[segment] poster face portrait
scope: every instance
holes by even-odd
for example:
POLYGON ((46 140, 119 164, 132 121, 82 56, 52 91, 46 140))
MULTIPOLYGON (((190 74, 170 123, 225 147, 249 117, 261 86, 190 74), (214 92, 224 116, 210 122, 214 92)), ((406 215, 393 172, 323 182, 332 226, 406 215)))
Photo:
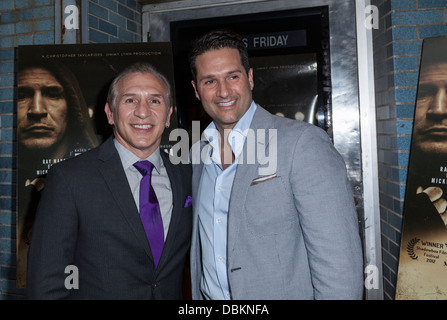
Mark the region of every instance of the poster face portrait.
POLYGON ((19 91, 17 106, 17 116, 18 138, 24 148, 31 150, 43 150, 53 148, 63 142, 67 126, 67 102, 65 98, 65 91, 60 82, 52 75, 50 71, 37 67, 27 69, 21 72, 18 77, 19 91))
POLYGON ((45 157, 49 159, 59 159, 73 155, 76 149, 81 152, 98 144, 98 138, 95 131, 91 116, 86 104, 83 93, 75 76, 66 66, 57 61, 29 61, 20 65, 17 78, 18 86, 17 109, 17 132, 19 152, 27 155, 26 159, 20 157, 19 167, 26 167, 30 169, 38 169, 40 159, 45 157))
POLYGON ((447 69, 447 61, 440 61, 436 60, 421 70, 418 95, 417 104, 415 115, 414 129, 415 133, 414 142, 415 147, 425 154, 431 154, 439 157, 447 155, 447 69))
MULTIPOLYGON (((104 110, 109 85, 115 76, 124 68, 139 61, 149 62, 165 75, 173 87, 172 49, 170 43, 138 43, 134 44, 45 45, 41 46, 18 46, 17 99, 17 141, 18 145, 17 168, 17 196, 18 200, 17 217, 17 288, 26 288, 26 275, 27 255, 37 205, 45 185, 45 176, 52 165, 59 162, 82 153, 97 146, 112 134, 112 129, 108 123, 104 110)), ((169 149, 171 143, 168 138, 170 131, 177 127, 176 107, 173 110, 170 128, 163 133, 161 149, 169 149)), ((171 102, 175 106, 174 96, 171 102)))

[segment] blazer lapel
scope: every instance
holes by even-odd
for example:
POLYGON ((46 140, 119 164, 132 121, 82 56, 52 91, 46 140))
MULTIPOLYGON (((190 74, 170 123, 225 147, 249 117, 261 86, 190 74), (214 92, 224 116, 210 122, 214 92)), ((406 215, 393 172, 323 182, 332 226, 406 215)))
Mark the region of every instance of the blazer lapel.
POLYGON ((117 204, 120 212, 124 217, 139 242, 147 254, 152 258, 152 255, 148 241, 138 213, 138 211, 132 194, 118 153, 113 144, 113 139, 109 138, 101 147, 100 159, 104 162, 98 167, 102 175, 112 194, 114 200, 117 204))
MULTIPOLYGON (((192 180, 192 184, 193 212, 193 241, 195 238, 198 233, 198 203, 200 203, 200 195, 199 191, 201 186, 203 171, 204 173, 204 163, 202 157, 202 155, 210 152, 211 147, 209 143, 205 141, 201 141, 195 144, 194 144, 191 150, 192 155, 191 156, 193 169, 192 180)), ((194 241, 191 243, 195 243, 194 241)))
MULTIPOLYGON (((201 186, 203 171, 204 173, 204 162, 201 156, 205 157, 204 155, 210 152, 212 146, 208 142, 200 141, 200 143, 195 144, 192 149, 195 154, 192 158, 193 173, 192 180, 192 184, 193 200, 194 204, 196 203, 200 203, 200 195, 199 191, 201 186)), ((193 205, 194 216, 197 212, 198 205, 193 205)), ((193 221, 194 223, 194 218, 193 221)))
POLYGON ((254 131, 255 141, 256 146, 254 151, 255 155, 248 155, 247 151, 254 150, 251 148, 247 148, 247 143, 254 143, 248 139, 246 141, 242 156, 242 163, 238 164, 235 175, 230 198, 228 224, 228 252, 232 252, 235 247, 240 226, 242 222, 241 217, 244 206, 247 193, 253 179, 262 175, 261 167, 257 157, 260 153, 264 152, 265 153, 268 149, 271 136, 268 131, 270 129, 265 125, 267 124, 271 125, 272 121, 271 120, 272 115, 258 105, 251 124, 250 129, 254 131), (264 138, 258 135, 257 129, 265 129, 265 134, 264 138), (255 163, 249 162, 246 160, 253 156, 255 156, 255 163))

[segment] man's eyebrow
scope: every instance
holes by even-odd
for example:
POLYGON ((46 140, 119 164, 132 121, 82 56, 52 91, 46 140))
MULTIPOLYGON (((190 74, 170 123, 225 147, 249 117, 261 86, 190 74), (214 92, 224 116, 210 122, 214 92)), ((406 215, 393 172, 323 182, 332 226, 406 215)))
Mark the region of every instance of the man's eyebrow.
MULTIPOLYGON (((199 81, 201 81, 214 78, 217 76, 214 74, 208 74, 210 75, 205 75, 200 78, 199 81)), ((239 69, 234 69, 236 70, 231 70, 225 73, 225 75, 231 75, 237 73, 241 73, 243 72, 239 69)))
POLYGON ((43 89, 47 89, 56 90, 64 91, 64 88, 62 86, 54 85, 49 85, 47 86, 42 86, 43 89))
POLYGON ((18 87, 22 88, 29 87, 27 88, 32 88, 34 89, 35 87, 42 88, 58 88, 63 89, 63 87, 62 85, 54 84, 48 84, 50 85, 44 84, 40 84, 36 86, 37 85, 29 84, 22 84, 18 83, 18 87))
MULTIPOLYGON (((41 90, 40 91, 45 93, 48 92, 56 92, 62 94, 66 93, 65 92, 64 88, 62 86, 54 85, 44 85, 38 87, 37 90, 41 90)), ((21 93, 26 92, 35 92, 36 88, 35 86, 31 85, 20 85, 19 83, 18 88, 21 93)))
MULTIPOLYGON (((165 99, 164 95, 163 94, 153 93, 149 93, 148 95, 149 97, 153 97, 165 99)), ((120 96, 123 98, 124 97, 132 97, 140 95, 136 93, 128 92, 130 93, 124 93, 120 96)))
POLYGON ((164 98, 164 95, 162 94, 157 94, 153 93, 155 94, 149 94, 149 96, 153 97, 157 97, 164 98))
POLYGON ((435 88, 441 86, 447 86, 447 79, 445 80, 439 80, 433 81, 429 79, 425 80, 426 79, 422 79, 419 81, 419 85, 422 86, 429 88, 427 87, 433 87, 435 88))
POLYGON ((135 96, 138 94, 134 93, 124 93, 119 97, 128 97, 135 96))
POLYGON ((154 94, 151 94, 147 95, 151 98, 158 98, 164 101, 166 100, 165 96, 162 94, 152 93, 154 94))
POLYGON ((206 80, 212 79, 215 78, 215 75, 209 74, 211 75, 206 75, 199 78, 198 81, 200 82, 206 80))
POLYGON ((236 70, 229 71, 227 74, 242 73, 242 70, 238 69, 234 69, 236 70))

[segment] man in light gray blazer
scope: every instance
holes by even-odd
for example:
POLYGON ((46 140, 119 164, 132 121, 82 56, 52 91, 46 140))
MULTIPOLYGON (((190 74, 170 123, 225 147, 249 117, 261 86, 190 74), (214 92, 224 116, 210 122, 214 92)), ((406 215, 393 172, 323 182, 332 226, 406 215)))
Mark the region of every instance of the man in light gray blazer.
POLYGON ((313 125, 272 115, 252 100, 253 72, 249 66, 246 48, 239 35, 224 31, 213 31, 198 39, 191 52, 190 59, 195 94, 213 120, 204 132, 202 141, 194 145, 191 151, 193 167, 193 232, 191 248, 192 299, 361 299, 363 294, 363 267, 362 250, 353 195, 346 173, 345 163, 323 130, 313 125))

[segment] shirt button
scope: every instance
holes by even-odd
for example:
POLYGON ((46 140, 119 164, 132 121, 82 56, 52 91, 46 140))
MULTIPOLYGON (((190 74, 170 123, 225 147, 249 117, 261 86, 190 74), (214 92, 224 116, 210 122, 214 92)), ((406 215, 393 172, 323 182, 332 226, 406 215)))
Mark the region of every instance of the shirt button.
POLYGON ((220 224, 221 223, 221 219, 216 219, 216 223, 220 224))
POLYGON ((218 256, 218 260, 221 261, 223 260, 223 257, 222 256, 218 256))

